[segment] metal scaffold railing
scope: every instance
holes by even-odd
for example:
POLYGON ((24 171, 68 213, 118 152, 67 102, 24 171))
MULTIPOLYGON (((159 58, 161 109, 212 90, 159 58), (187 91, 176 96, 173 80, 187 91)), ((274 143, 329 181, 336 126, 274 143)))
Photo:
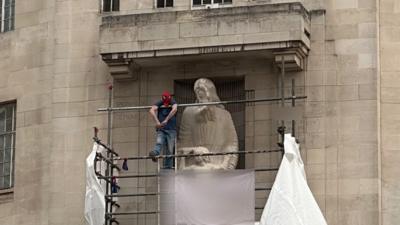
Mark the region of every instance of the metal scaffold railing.
MULTIPOLYGON (((114 224, 112 223, 120 224, 115 216, 138 215, 155 214, 159 214, 160 210, 144 211, 122 212, 113 212, 113 206, 119 207, 119 204, 115 201, 113 201, 113 198, 120 197, 134 197, 155 196, 159 197, 161 193, 159 187, 157 192, 138 193, 126 194, 113 194, 107 191, 105 197, 106 205, 108 205, 106 213, 106 224, 114 224)), ((164 159, 169 157, 180 158, 184 157, 205 156, 214 156, 236 154, 252 154, 273 153, 277 153, 283 152, 283 148, 278 149, 265 150, 243 151, 231 152, 215 153, 193 154, 160 155, 155 157, 155 158, 160 159, 164 159)), ((157 173, 147 174, 125 175, 107 175, 105 176, 99 173, 96 173, 99 179, 105 180, 108 186, 111 186, 112 182, 112 179, 118 178, 118 179, 141 178, 156 178, 160 177, 160 165, 158 162, 158 168, 157 173)), ((109 170, 116 169, 119 171, 122 170, 115 163, 111 163, 111 159, 104 158, 101 154, 98 154, 96 160, 104 160, 107 164, 109 170)), ((148 160, 153 158, 148 156, 139 156, 135 157, 130 157, 122 159, 118 158, 113 159, 113 161, 126 160, 148 160)), ((95 137, 94 140, 99 144, 106 148, 109 152, 114 152, 113 155, 118 156, 113 149, 102 143, 99 139, 95 137)), ((278 171, 278 168, 255 168, 254 171, 259 172, 278 171)), ((268 191, 272 189, 269 187, 256 187, 254 191, 268 191)), ((261 209, 259 206, 254 209, 261 209)), ((110 187, 106 190, 111 190, 111 187, 110 187)), ((279 142, 279 147, 281 144, 279 142)))

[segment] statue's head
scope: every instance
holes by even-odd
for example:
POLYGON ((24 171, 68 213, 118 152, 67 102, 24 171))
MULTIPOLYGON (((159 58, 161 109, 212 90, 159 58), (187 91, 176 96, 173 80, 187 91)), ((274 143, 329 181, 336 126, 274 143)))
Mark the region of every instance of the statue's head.
POLYGON ((217 94, 216 88, 213 82, 210 80, 206 78, 201 78, 197 80, 196 81, 194 85, 194 91, 196 95, 197 101, 201 103, 208 102, 216 102, 220 101, 220 99, 217 94))

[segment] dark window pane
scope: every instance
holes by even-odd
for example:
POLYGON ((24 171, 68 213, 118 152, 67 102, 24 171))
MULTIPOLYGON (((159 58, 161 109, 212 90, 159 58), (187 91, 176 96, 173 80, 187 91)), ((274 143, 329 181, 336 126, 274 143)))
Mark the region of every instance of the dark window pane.
POLYGON ((193 5, 201 5, 201 0, 193 0, 193 5))
POLYGON ((5 136, 4 135, 0 135, 0 150, 4 150, 4 146, 5 136))
POLYGON ((223 1, 221 0, 214 0, 215 5, 217 3, 221 4, 223 1))
MULTIPOLYGON (((0 32, 3 31, 2 26, 1 20, 2 16, 2 10, 0 10, 0 32)), ((0 0, 0 9, 2 9, 2 4, 4 3, 0 0)))
POLYGON ((5 109, 0 106, 0 134, 5 132, 6 131, 5 124, 5 120, 6 116, 5 118, 6 114, 5 109))
MULTIPOLYGON (((4 160, 5 151, 1 150, 0 151, 0 162, 1 164, 4 160)), ((0 169, 1 171, 1 167, 0 169)))
POLYGON ((14 30, 15 24, 15 0, 13 0, 12 3, 12 7, 11 11, 12 15, 11 24, 11 30, 14 30))
POLYGON ((0 177, 4 176, 4 163, 0 163, 0 177))
POLYGON ((119 11, 119 0, 113 0, 113 4, 112 11, 119 11))
POLYGON ((4 177, 2 176, 0 176, 0 189, 5 189, 6 187, 4 185, 4 177))
POLYGON ((4 162, 11 162, 11 155, 12 149, 6 149, 4 152, 4 162))
POLYGON ((6 121, 6 125, 5 130, 6 132, 10 132, 13 131, 13 119, 11 118, 7 118, 6 121))
POLYGON ((157 0, 157 8, 161 8, 165 7, 164 4, 164 0, 157 0))
POLYGON ((166 0, 166 7, 173 7, 173 0, 166 0))
POLYGON ((110 12, 111 10, 111 0, 103 0, 103 11, 106 12, 110 12))
POLYGON ((4 16, 5 14, 4 18, 7 19, 10 17, 10 9, 11 7, 10 0, 5 0, 4 5, 4 16))
POLYGON ((231 4, 232 2, 232 0, 224 0, 224 4, 231 4))
POLYGON ((5 135, 5 146, 4 144, 5 148, 6 149, 12 148, 12 135, 8 134, 10 135, 5 135))
POLYGON ((11 164, 9 163, 4 163, 4 171, 3 169, 4 175, 10 175, 11 168, 10 167, 11 164))
POLYGON ((13 12, 13 1, 15 0, 5 0, 5 5, 4 12, 5 10, 4 16, 5 14, 4 30, 7 31, 12 30, 13 12))
POLYGON ((11 176, 9 175, 7 176, 5 176, 4 179, 4 188, 10 188, 11 186, 11 178, 10 180, 11 176))
POLYGON ((211 0, 203 0, 203 4, 211 4, 211 0))
POLYGON ((10 21, 11 13, 10 15, 11 11, 10 12, 11 8, 10 0, 5 0, 4 3, 4 31, 9 31, 10 29, 10 25, 11 25, 10 21))
POLYGON ((13 127, 13 114, 14 112, 13 105, 8 105, 5 107, 6 111, 6 129, 7 133, 8 131, 12 131, 13 127))

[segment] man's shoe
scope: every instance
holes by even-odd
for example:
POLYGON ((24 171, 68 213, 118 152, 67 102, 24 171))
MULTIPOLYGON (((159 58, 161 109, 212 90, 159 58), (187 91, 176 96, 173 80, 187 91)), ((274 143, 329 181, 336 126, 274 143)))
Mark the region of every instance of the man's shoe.
POLYGON ((157 162, 157 157, 156 159, 157 154, 153 151, 151 151, 150 153, 149 151, 149 156, 150 156, 153 162, 157 162))

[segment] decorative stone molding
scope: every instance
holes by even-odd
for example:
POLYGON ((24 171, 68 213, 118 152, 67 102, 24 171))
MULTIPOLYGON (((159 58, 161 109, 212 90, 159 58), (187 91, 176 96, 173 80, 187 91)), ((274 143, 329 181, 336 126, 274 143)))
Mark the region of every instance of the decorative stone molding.
POLYGON ((300 71, 305 69, 305 63, 306 53, 298 49, 290 49, 288 50, 274 52, 275 63, 280 69, 282 66, 282 59, 284 60, 284 64, 286 72, 287 71, 300 71))
POLYGON ((132 60, 128 59, 124 59, 112 60, 103 59, 107 64, 109 68, 109 71, 112 77, 117 80, 130 79, 136 80, 141 70, 141 67, 132 60))
POLYGON ((216 54, 232 57, 236 55, 256 52, 271 56, 271 52, 276 53, 275 60, 279 65, 283 54, 287 70, 304 70, 304 59, 310 48, 310 15, 301 2, 290 3, 253 5, 244 7, 221 8, 210 10, 187 10, 183 11, 143 13, 127 15, 112 15, 103 17, 100 29, 100 53, 104 61, 109 65, 111 75, 118 79, 132 79, 142 67, 152 66, 165 59, 173 57, 175 59, 189 56, 193 57, 216 54))

